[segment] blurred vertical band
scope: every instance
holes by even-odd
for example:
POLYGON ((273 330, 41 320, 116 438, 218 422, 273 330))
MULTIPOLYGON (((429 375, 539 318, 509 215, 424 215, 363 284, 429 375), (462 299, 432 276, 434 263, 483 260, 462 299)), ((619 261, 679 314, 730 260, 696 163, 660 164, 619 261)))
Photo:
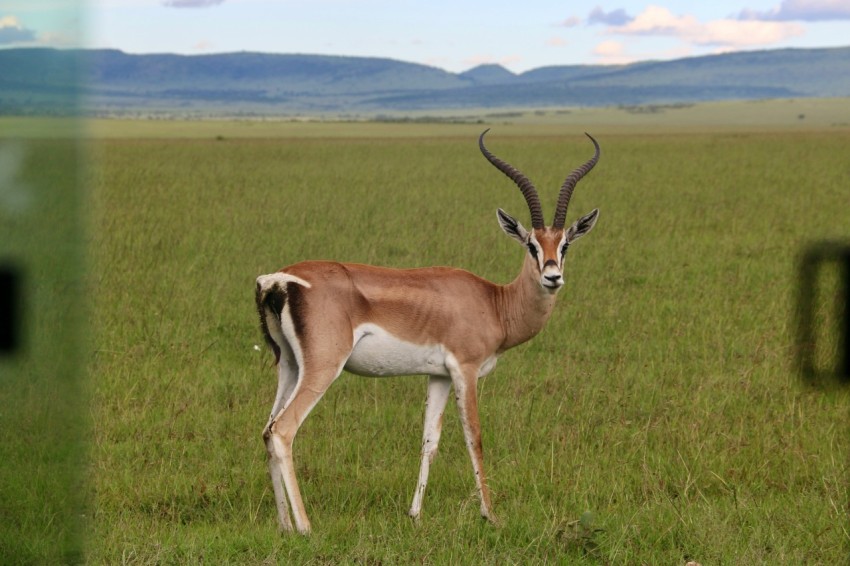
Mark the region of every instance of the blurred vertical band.
MULTIPOLYGON (((68 50, 68 73, 53 76, 48 68, 40 71, 54 78, 50 88, 14 103, 6 91, 0 94, 0 309, 0 497, 0 564, 75 564, 85 562, 83 537, 88 488, 85 481, 87 418, 84 378, 88 355, 83 225, 84 208, 82 121, 80 106, 83 51, 68 50)), ((62 45, 82 45, 83 2, 68 0, 34 0, 14 3, 2 15, 33 23, 31 34, 19 34, 19 43, 4 43, 4 48, 33 49, 36 55, 51 48, 49 29, 62 29, 62 45)), ((6 77, 9 90, 17 88, 14 78, 19 69, 0 67, 0 76, 6 77)))
POLYGON ((20 293, 20 273, 13 264, 0 263, 0 355, 12 355, 20 348, 21 336, 20 304, 21 300, 20 293))
POLYGON ((796 363, 801 376, 809 382, 837 379, 843 383, 850 384, 850 242, 824 241, 809 246, 801 256, 798 274, 799 279, 797 305, 796 363), (826 316, 818 317, 817 312, 823 307, 818 289, 825 272, 830 267, 838 270, 838 280, 835 300, 832 304, 833 311, 826 316), (818 339, 824 331, 834 333, 834 350, 831 364, 820 360, 818 339), (824 329, 818 327, 821 318, 832 320, 834 328, 824 329))

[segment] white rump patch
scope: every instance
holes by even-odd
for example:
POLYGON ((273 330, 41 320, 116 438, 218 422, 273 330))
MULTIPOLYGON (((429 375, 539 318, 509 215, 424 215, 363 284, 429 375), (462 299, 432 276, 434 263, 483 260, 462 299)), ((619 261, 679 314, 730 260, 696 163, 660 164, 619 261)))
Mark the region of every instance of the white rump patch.
POLYGON ((289 283, 295 283, 307 288, 311 288, 311 284, 305 280, 296 276, 282 272, 276 272, 276 273, 259 276, 256 281, 263 290, 267 290, 275 283, 282 285, 289 283))

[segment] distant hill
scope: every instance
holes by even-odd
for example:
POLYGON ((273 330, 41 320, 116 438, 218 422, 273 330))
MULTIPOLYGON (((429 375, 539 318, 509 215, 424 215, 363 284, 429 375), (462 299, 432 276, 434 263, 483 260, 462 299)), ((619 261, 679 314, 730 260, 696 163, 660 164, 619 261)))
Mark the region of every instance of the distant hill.
POLYGON ((236 53, 188 56, 169 54, 134 55, 114 50, 58 50, 42 48, 0 50, 0 114, 68 112, 63 102, 78 89, 77 72, 86 77, 83 88, 85 110, 92 113, 150 112, 216 114, 253 114, 336 113, 459 108, 624 105, 679 103, 729 99, 850 96, 850 47, 823 49, 790 49, 744 52, 617 66, 548 66, 517 75, 498 65, 484 65, 456 74, 432 67, 389 59, 294 54, 236 53))
POLYGON ((467 79, 476 85, 510 84, 517 81, 518 76, 501 66, 496 64, 484 64, 459 74, 461 78, 467 79))

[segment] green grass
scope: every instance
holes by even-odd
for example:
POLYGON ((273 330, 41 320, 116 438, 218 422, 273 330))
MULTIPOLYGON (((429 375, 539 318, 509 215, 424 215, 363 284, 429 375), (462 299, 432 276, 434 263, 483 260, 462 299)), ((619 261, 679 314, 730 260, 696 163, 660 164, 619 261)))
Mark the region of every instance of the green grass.
MULTIPOLYGON (((90 563, 573 563, 840 563, 847 556, 847 419, 850 398, 833 387, 804 387, 792 372, 795 260, 808 241, 847 236, 847 129, 794 132, 727 132, 599 135, 603 160, 577 190, 569 217, 600 207, 597 228, 570 253, 559 304, 543 334, 506 354, 479 388, 487 467, 500 527, 480 521, 473 478, 455 410, 450 406, 419 525, 406 516, 416 479, 425 391, 422 378, 368 379, 343 374, 308 418, 295 443, 296 467, 315 534, 308 537, 279 535, 260 433, 275 393, 271 354, 253 347, 261 343, 253 303, 253 278, 299 260, 325 258, 403 267, 443 264, 463 267, 499 283, 514 278, 524 252, 496 226, 496 207, 528 219, 520 192, 480 157, 474 140, 481 126, 314 124, 277 139, 244 134, 243 125, 221 123, 202 135, 139 138, 108 136, 92 142, 90 264, 92 308, 90 492, 87 551, 90 563)), ((490 133, 490 149, 526 172, 538 185, 548 220, 561 181, 592 149, 578 130, 499 125, 490 133)))
MULTIPOLYGON (((135 120, 130 119, 92 120, 87 123, 88 134, 99 139, 174 139, 223 137, 227 139, 286 138, 395 138, 459 137, 465 140, 480 133, 484 124, 500 128, 500 136, 516 132, 522 135, 563 136, 565 132, 589 131, 595 134, 659 134, 699 132, 753 132, 846 130, 850 125, 850 98, 810 99, 812 98, 748 101, 728 101, 679 106, 670 105, 617 108, 572 107, 531 110, 526 108, 476 109, 387 113, 385 118, 396 120, 420 120, 416 123, 368 122, 369 114, 346 116, 355 122, 340 128, 339 115, 302 117, 296 119, 276 118, 232 120, 201 120, 187 121, 163 119, 135 120), (518 129, 505 127, 511 125, 523 126, 518 129)), ((1 117, 0 136, 28 136, 57 131, 57 119, 1 117)))
MULTIPOLYGON (((84 512, 84 492, 81 488, 81 467, 86 457, 84 437, 88 423, 82 376, 89 359, 82 324, 86 311, 81 222, 82 193, 78 184, 80 171, 78 143, 70 139, 0 140, 0 266, 17 276, 18 286, 17 303, 20 319, 16 327, 20 342, 14 352, 0 351, 0 564, 59 563, 78 560, 82 549, 80 517, 84 512)), ((0 324, 10 325, 4 310, 0 324)))

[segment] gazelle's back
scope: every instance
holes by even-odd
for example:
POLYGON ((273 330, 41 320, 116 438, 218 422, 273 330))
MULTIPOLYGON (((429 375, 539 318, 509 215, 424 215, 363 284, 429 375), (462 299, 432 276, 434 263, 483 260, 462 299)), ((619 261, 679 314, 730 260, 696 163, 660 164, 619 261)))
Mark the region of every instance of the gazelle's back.
POLYGON ((325 319, 340 303, 340 298, 345 297, 346 311, 352 334, 358 334, 358 328, 367 324, 379 328, 396 339, 423 346, 440 345, 457 355, 468 356, 460 349, 479 351, 488 350, 503 339, 494 303, 499 287, 465 270, 443 267, 408 269, 395 269, 358 264, 317 261, 310 261, 293 265, 281 271, 294 275, 310 283, 310 288, 302 290, 303 316, 312 321, 311 313, 325 312, 325 319), (480 336, 481 326, 498 330, 484 337, 480 336))

